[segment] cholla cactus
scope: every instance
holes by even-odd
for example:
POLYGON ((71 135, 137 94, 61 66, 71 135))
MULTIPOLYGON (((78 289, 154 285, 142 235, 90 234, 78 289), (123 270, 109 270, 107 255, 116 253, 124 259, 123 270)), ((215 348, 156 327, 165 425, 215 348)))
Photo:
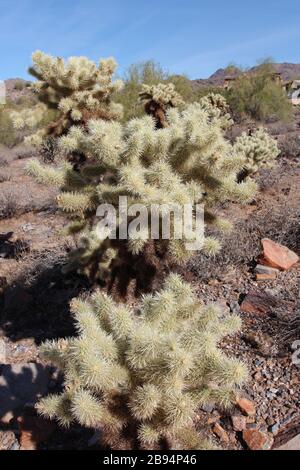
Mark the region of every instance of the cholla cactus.
POLYGON ((212 120, 218 120, 223 129, 225 130, 231 127, 234 123, 234 122, 229 111, 229 106, 226 101, 226 100, 222 95, 214 93, 209 93, 200 100, 202 107, 207 110, 210 114, 212 120))
MULTIPOLYGON (((205 204, 205 222, 213 224, 222 231, 230 229, 230 223, 217 217, 214 209, 218 203, 228 200, 247 202, 253 198, 256 188, 256 183, 248 179, 239 184, 237 178, 245 163, 246 155, 242 147, 241 154, 224 138, 224 129, 230 125, 226 103, 223 97, 212 94, 179 110, 175 107, 183 104, 172 83, 145 87, 140 98, 145 101, 147 115, 122 124, 114 119, 115 107, 111 101, 111 93, 119 87, 111 81, 115 63, 111 60, 101 62, 99 68, 84 58, 71 58, 66 63, 38 52, 33 55, 35 65, 32 72, 39 80, 35 86, 42 102, 59 110, 61 114, 58 122, 45 131, 49 138, 53 132, 61 136, 59 140, 60 153, 65 155, 68 163, 62 163, 60 168, 42 167, 36 160, 29 164, 28 171, 42 183, 54 184, 62 190, 58 198, 59 207, 76 221, 70 229, 71 233, 80 232, 83 236, 70 265, 78 267, 96 280, 105 280, 108 270, 108 264, 119 266, 124 262, 119 258, 123 252, 135 272, 135 259, 143 254, 151 236, 145 229, 137 240, 129 235, 129 243, 113 241, 97 236, 94 227, 96 207, 102 203, 109 203, 118 209, 119 196, 127 196, 130 204, 138 203, 144 205, 150 214, 152 205, 176 204, 182 207, 187 204, 193 207, 195 216, 196 204, 205 204)), ((170 240, 152 240, 158 257, 170 256, 177 262, 185 262, 193 253, 185 247, 191 238, 178 240, 174 235, 175 218, 172 214, 170 240)), ((206 238, 202 248, 209 254, 215 254, 220 248, 220 243, 214 238, 206 238)))
POLYGON ((166 84, 161 83, 157 85, 144 85, 141 93, 140 94, 140 98, 142 102, 145 102, 145 112, 150 115, 155 119, 157 128, 163 128, 168 126, 168 121, 166 113, 168 108, 173 107, 178 107, 184 104, 184 103, 180 95, 176 92, 174 84, 170 83, 166 84))
POLYGON ((16 128, 22 128, 26 126, 36 127, 42 119, 45 112, 49 109, 58 110, 57 120, 44 129, 27 138, 27 142, 38 146, 49 136, 60 136, 64 134, 74 125, 85 125, 90 118, 113 119, 121 117, 123 108, 111 101, 111 95, 122 87, 122 82, 118 80, 113 82, 112 78, 116 67, 116 63, 113 58, 101 60, 99 66, 84 57, 71 57, 67 61, 47 55, 39 50, 32 55, 33 65, 28 71, 38 80, 31 85, 33 90, 37 95, 40 102, 34 109, 24 111, 20 113, 13 113, 12 117, 16 128))
POLYGON ((237 138, 234 146, 234 150, 237 155, 244 155, 244 159, 243 170, 240 176, 240 179, 244 179, 248 176, 257 172, 261 168, 271 168, 274 164, 275 160, 280 153, 277 143, 263 128, 260 128, 249 135, 245 132, 237 138))
MULTIPOLYGON (((171 107, 166 113, 168 126, 157 130, 157 121, 151 116, 134 119, 124 125, 115 121, 90 120, 85 128, 74 126, 60 140, 60 149, 67 155, 74 152, 88 156, 86 163, 77 173, 67 166, 57 169, 43 167, 36 161, 31 162, 28 168, 29 172, 42 182, 46 182, 48 173, 50 183, 61 187, 62 191, 58 198, 59 207, 71 216, 76 219, 76 227, 72 226, 72 232, 78 228, 84 232, 84 242, 75 254, 75 264, 77 259, 80 266, 90 271, 90 262, 93 266, 92 271, 97 273, 97 262, 99 263, 98 278, 102 278, 101 270, 103 258, 106 267, 107 261, 106 250, 118 254, 118 248, 114 242, 108 243, 106 239, 96 241, 96 236, 91 227, 97 206, 102 203, 109 203, 118 208, 119 196, 127 196, 130 204, 135 203, 143 204, 150 213, 152 205, 177 204, 181 207, 189 203, 194 209, 199 202, 205 204, 205 221, 214 225, 222 231, 230 229, 230 222, 216 216, 214 209, 217 203, 229 200, 246 202, 252 199, 256 188, 255 182, 248 180, 240 184, 236 182, 237 175, 243 166, 244 155, 238 156, 224 136, 222 119, 212 118, 211 107, 208 109, 200 103, 192 103, 181 111, 171 107), (87 243, 89 236, 92 241, 87 243)), ((177 240, 171 229, 171 238, 167 240, 154 240, 158 255, 169 255, 178 262, 185 262, 193 253, 186 248, 187 239, 177 240)), ((138 240, 129 238, 127 249, 134 256, 141 254, 150 236, 144 232, 138 240)), ((209 254, 215 254, 221 247, 217 239, 207 237, 202 248, 209 254)))
POLYGON ((10 115, 14 128, 18 130, 21 130, 25 128, 32 128, 37 127, 43 118, 45 111, 45 106, 41 104, 37 104, 32 111, 32 109, 25 109, 19 112, 15 111, 11 112, 10 115))
POLYGON ((79 337, 43 343, 41 350, 43 356, 63 370, 65 379, 65 388, 62 394, 49 396, 40 401, 37 408, 41 414, 52 419, 57 418, 62 425, 68 426, 75 421, 90 428, 101 429, 102 443, 118 449, 136 445, 136 437, 142 447, 152 449, 165 438, 173 449, 200 449, 207 446, 200 438, 193 425, 193 419, 200 404, 214 403, 224 408, 231 405, 236 389, 247 379, 247 368, 240 360, 226 356, 217 346, 222 337, 236 333, 240 328, 240 319, 237 315, 223 314, 217 305, 203 306, 197 298, 190 285, 183 282, 178 275, 170 275, 160 293, 145 296, 136 312, 126 306, 116 304, 107 296, 99 291, 85 301, 77 299, 72 302, 71 309, 75 319, 79 337))

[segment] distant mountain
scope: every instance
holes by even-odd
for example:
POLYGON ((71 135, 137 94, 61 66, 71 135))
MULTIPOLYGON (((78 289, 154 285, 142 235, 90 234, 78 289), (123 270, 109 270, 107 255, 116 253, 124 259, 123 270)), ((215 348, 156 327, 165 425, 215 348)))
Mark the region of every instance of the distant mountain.
MULTIPOLYGON (((225 77, 229 75, 232 76, 237 75, 234 71, 229 74, 227 70, 223 68, 220 68, 213 74, 207 79, 197 79, 192 81, 195 86, 219 86, 223 84, 225 77)), ((286 63, 274 63, 273 65, 275 70, 282 75, 282 80, 291 80, 300 77, 300 64, 286 63)), ((256 66, 249 69, 250 72, 257 70, 258 66, 256 66)))

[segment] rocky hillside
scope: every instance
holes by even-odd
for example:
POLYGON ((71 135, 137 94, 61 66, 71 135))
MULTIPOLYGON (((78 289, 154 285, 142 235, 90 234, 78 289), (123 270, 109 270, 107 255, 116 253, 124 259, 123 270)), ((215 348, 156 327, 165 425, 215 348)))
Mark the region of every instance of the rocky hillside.
MULTIPOLYGON (((300 64, 286 63, 274 63, 274 69, 282 75, 283 80, 291 80, 300 77, 300 64)), ((228 74, 225 68, 220 68, 213 74, 207 79, 199 79, 193 80, 193 84, 200 86, 219 86, 223 84, 225 78, 228 74)), ((258 67, 253 67, 248 70, 252 72, 256 71, 258 67)))
POLYGON ((29 88, 30 82, 23 79, 17 78, 11 78, 13 79, 9 79, 5 80, 6 90, 6 96, 8 100, 14 102, 18 102, 19 99, 23 97, 30 97, 30 99, 33 95, 32 91, 29 88))

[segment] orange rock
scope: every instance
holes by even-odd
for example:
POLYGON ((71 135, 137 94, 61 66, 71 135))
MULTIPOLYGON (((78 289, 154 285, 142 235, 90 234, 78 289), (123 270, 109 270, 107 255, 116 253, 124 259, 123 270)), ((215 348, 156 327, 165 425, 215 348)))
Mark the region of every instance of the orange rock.
POLYGON ((217 435, 220 439, 222 441, 226 443, 229 443, 229 437, 227 433, 222 427, 219 423, 216 423, 214 427, 213 426, 213 431, 215 435, 217 435))
POLYGON ((33 416, 25 414, 18 418, 18 422, 20 431, 20 440, 21 450, 36 450, 39 443, 47 441, 56 428, 56 424, 52 422, 37 416, 33 416))
POLYGON ((299 257, 290 249, 271 240, 266 238, 267 239, 262 239, 263 255, 263 263, 271 267, 278 268, 282 270, 287 270, 299 261, 299 257))
POLYGON ((277 299, 275 297, 268 294, 262 291, 250 291, 246 296, 241 305, 241 311, 246 313, 261 314, 266 314, 270 312, 277 307, 278 303, 277 299))
POLYGON ((252 417, 255 416, 256 412, 256 408, 253 402, 248 399, 244 397, 240 397, 238 398, 237 399, 236 404, 240 409, 243 412, 247 415, 252 417))
POLYGON ((257 429, 248 429, 243 431, 243 438, 250 450, 269 450, 271 449, 274 442, 274 440, 272 436, 267 433, 262 432, 257 429))

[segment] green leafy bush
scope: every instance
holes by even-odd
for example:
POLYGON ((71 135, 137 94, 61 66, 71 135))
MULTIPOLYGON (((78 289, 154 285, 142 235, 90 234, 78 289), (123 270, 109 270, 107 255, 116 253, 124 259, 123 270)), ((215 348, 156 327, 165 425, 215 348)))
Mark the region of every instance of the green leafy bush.
POLYGON ((263 63, 256 72, 249 72, 240 74, 235 81, 226 94, 226 98, 235 116, 241 118, 248 116, 256 120, 265 121, 271 118, 286 120, 290 119, 292 107, 287 98, 287 96, 281 85, 274 78, 274 69, 271 63, 263 63))

